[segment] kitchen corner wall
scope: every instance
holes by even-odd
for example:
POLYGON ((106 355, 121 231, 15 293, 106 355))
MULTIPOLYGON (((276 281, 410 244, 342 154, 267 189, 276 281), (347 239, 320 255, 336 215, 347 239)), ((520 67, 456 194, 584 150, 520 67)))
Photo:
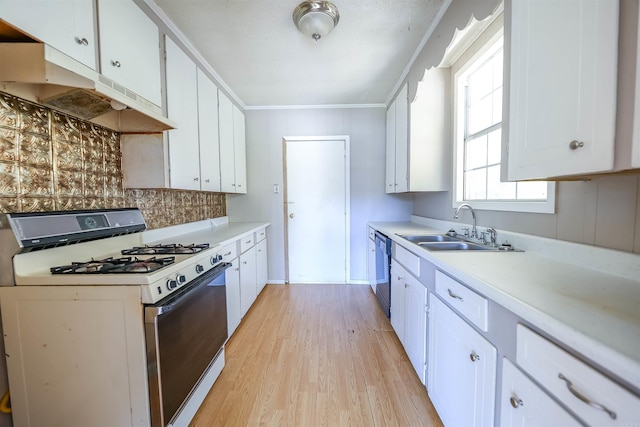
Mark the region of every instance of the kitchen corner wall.
POLYGON ((0 92, 0 212, 25 212, 134 207, 140 208, 149 229, 157 228, 226 215, 226 194, 165 189, 124 189, 121 163, 120 136, 118 132, 60 113, 43 106, 0 92))

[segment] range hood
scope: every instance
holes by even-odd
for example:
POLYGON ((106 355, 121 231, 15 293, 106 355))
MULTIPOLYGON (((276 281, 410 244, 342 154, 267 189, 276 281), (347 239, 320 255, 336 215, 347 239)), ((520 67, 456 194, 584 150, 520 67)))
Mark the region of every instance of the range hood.
POLYGON ((0 43, 0 80, 6 88, 14 85, 28 88, 36 97, 36 101, 52 108, 95 123, 127 133, 138 133, 159 132, 177 127, 176 123, 163 116, 161 108, 45 43, 26 43, 0 43))

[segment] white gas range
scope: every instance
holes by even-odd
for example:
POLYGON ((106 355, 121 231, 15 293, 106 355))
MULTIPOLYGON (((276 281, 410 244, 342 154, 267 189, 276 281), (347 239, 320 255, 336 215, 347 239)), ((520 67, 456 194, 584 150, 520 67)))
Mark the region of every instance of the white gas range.
POLYGON ((15 252, 12 263, 1 265, 2 283, 16 285, 0 287, 0 297, 14 425, 166 426, 187 424, 224 366, 224 344, 227 338, 227 322, 225 270, 231 265, 221 260, 221 246, 209 244, 216 222, 205 221, 146 231, 143 218, 137 209, 10 214, 0 218, 0 239, 3 249, 15 252))

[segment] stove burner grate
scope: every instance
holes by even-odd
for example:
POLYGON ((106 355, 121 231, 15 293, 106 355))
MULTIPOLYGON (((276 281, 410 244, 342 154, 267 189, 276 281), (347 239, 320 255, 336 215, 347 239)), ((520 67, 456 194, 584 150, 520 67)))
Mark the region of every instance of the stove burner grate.
POLYGON ((121 250, 122 255, 139 255, 162 254, 194 254, 210 247, 208 243, 204 243, 202 244, 191 244, 187 245, 175 244, 168 244, 148 245, 121 250))
POLYGON ((100 260, 92 260, 84 262, 73 262, 69 265, 53 267, 50 270, 52 274, 99 274, 122 273, 149 273, 171 264, 175 261, 175 257, 154 257, 146 259, 142 259, 127 257, 116 258, 110 257, 100 260))

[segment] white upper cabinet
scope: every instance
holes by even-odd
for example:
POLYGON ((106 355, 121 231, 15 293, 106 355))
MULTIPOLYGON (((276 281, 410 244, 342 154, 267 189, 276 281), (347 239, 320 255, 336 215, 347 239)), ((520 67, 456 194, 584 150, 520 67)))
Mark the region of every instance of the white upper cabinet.
POLYGON ((511 19, 506 24, 506 35, 510 40, 510 68, 508 124, 508 180, 539 179, 611 171, 614 167, 618 49, 618 27, 619 5, 618 0, 558 0, 550 1, 528 0, 513 0, 505 5, 507 21, 510 13, 511 19))
POLYGON ((245 115, 238 107, 234 105, 233 110, 233 123, 234 135, 233 139, 234 145, 234 171, 237 193, 247 193, 246 170, 246 144, 245 115))
POLYGON ((406 83, 399 93, 396 99, 396 110, 395 141, 395 175, 396 183, 395 192, 404 192, 408 191, 408 128, 408 86, 406 83))
POLYGON ((416 97, 409 105, 409 118, 408 167, 408 191, 444 191, 449 189, 450 133, 450 86, 451 74, 449 68, 434 68, 426 71, 422 80, 418 84, 416 97))
POLYGON ((396 101, 394 100, 387 110, 386 115, 386 164, 385 193, 394 193, 396 181, 395 176, 395 145, 396 105, 396 101))
POLYGON ((190 190, 200 190, 200 178, 198 132, 198 89, 196 77, 197 73, 196 65, 172 40, 166 37, 166 65, 167 103, 168 117, 177 123, 178 127, 167 132, 169 144, 169 156, 170 178, 171 187, 190 190))
POLYGON ((246 174, 246 162, 245 119, 244 113, 227 98, 223 93, 219 93, 219 125, 220 147, 220 157, 221 191, 229 193, 247 193, 246 174))
POLYGON ((155 23, 131 0, 98 0, 98 17, 100 40, 100 72, 105 76, 156 105, 162 105, 161 82, 161 59, 159 41, 159 31, 155 23))
POLYGON ((219 129, 218 122, 218 90, 214 83, 198 68, 197 74, 198 100, 199 153, 200 171, 200 189, 206 191, 212 191, 217 192, 221 191, 220 178, 220 162, 218 133, 219 129))
POLYGON ((448 179, 450 120, 449 102, 450 74, 449 68, 435 68, 425 71, 423 79, 418 86, 415 99, 410 104, 408 97, 408 84, 404 85, 387 111, 386 127, 386 193, 426 191, 444 191, 449 188, 448 179))
POLYGON ((0 0, 0 18, 33 37, 48 44, 87 66, 95 70, 96 66, 97 41, 94 23, 94 2, 83 0, 0 0))
POLYGON ((236 193, 235 172, 234 138, 233 113, 233 103, 223 93, 219 93, 219 129, 220 151, 221 187, 222 192, 236 193))
POLYGON ((386 148, 386 193, 392 193, 404 192, 408 191, 408 158, 408 85, 405 84, 387 111, 386 148))

